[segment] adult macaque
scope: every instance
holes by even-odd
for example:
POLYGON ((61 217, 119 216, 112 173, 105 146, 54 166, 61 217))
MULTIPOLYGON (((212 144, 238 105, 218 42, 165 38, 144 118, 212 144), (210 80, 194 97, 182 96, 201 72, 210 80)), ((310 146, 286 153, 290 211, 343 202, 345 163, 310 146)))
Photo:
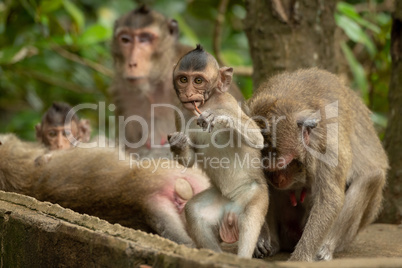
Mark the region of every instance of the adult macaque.
POLYGON ((52 159, 45 164, 38 167, 34 167, 34 159, 43 154, 44 148, 34 144, 22 142, 13 135, 0 135, 0 140, 3 144, 0 148, 0 189, 32 196, 39 200, 52 202, 81 213, 97 216, 112 223, 119 223, 125 226, 157 234, 181 244, 195 246, 185 230, 186 220, 183 212, 185 204, 191 197, 209 186, 207 177, 196 169, 185 169, 174 161, 162 160, 158 162, 141 162, 119 161, 117 152, 104 148, 87 149, 61 150, 52 152, 52 159))
POLYGON ((70 142, 70 140, 75 140, 78 142, 87 142, 90 138, 91 130, 89 120, 79 120, 78 116, 74 113, 72 117, 67 116, 72 109, 70 105, 60 102, 54 102, 50 108, 44 114, 40 123, 35 126, 37 140, 45 145, 50 150, 68 149, 75 145, 70 142))
POLYGON ((173 75, 174 87, 182 106, 181 115, 177 115, 176 122, 177 132, 170 135, 169 140, 172 151, 181 163, 188 166, 201 162, 203 169, 211 180, 212 187, 197 195, 187 203, 185 210, 189 233, 198 247, 211 249, 221 253, 220 242, 234 243, 238 241, 238 256, 251 258, 268 208, 268 194, 263 172, 260 163, 263 138, 257 125, 244 114, 234 98, 227 92, 231 83, 233 69, 228 67, 219 68, 218 64, 212 55, 206 52, 198 45, 196 49, 183 56, 175 67, 173 75))
POLYGON ((280 250, 288 250, 293 251, 289 260, 298 261, 331 260, 334 252, 343 250, 355 237, 358 232, 374 220, 380 209, 388 165, 386 155, 376 134, 369 116, 369 111, 356 94, 342 84, 336 76, 318 69, 307 69, 275 76, 260 86, 248 103, 251 116, 256 119, 263 132, 265 146, 262 152, 266 177, 275 188, 270 193, 270 202, 268 221, 271 237, 266 237, 268 252, 261 252, 273 254, 280 250))
POLYGON ((9 191, 25 194, 29 192, 29 188, 34 172, 36 169, 34 160, 39 157, 44 155, 48 150, 41 144, 20 141, 14 134, 0 134, 0 141, 2 145, 0 147, 0 190, 9 191))
MULTIPOLYGON (((178 43, 179 28, 176 21, 150 9, 145 6, 141 6, 118 19, 115 23, 112 46, 112 53, 115 65, 115 75, 111 89, 113 101, 116 105, 116 115, 123 116, 126 123, 121 126, 120 131, 124 128, 125 139, 121 139, 120 142, 127 140, 127 147, 132 152, 138 153, 142 156, 165 156, 169 154, 168 146, 162 147, 161 145, 167 145, 167 134, 174 131, 174 127, 171 123, 174 119, 174 110, 171 106, 177 103, 172 85, 172 75, 173 69, 179 58, 193 48, 178 43)), ((239 100, 243 99, 242 95, 237 87, 233 87, 231 92, 239 100)))

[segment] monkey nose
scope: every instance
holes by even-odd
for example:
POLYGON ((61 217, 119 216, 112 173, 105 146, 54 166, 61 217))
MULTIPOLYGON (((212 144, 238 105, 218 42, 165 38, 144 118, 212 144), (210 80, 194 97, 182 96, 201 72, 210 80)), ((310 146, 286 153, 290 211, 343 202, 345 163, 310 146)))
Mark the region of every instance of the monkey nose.
POLYGON ((129 63, 129 67, 132 68, 137 67, 137 63, 129 63))

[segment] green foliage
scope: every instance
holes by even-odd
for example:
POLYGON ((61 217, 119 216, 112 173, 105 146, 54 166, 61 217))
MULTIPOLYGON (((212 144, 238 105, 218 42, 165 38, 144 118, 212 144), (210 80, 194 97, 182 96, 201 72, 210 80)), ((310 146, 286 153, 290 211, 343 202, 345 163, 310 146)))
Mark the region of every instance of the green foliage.
MULTIPOLYGON (((34 140, 34 125, 40 121, 41 115, 54 101, 65 101, 74 106, 81 103, 98 103, 102 100, 109 104, 108 88, 111 82, 111 78, 107 71, 111 72, 113 65, 109 50, 114 20, 137 6, 132 0, 109 1, 87 0, 5 0, 0 3, 0 132, 14 132, 24 139, 34 140)), ((212 36, 217 10, 217 2, 212 0, 187 2, 181 0, 159 1, 147 1, 154 9, 178 20, 181 31, 181 42, 194 46, 201 42, 205 48, 212 52, 212 36)), ((251 64, 246 37, 242 29, 241 19, 245 14, 244 3, 240 0, 230 2, 223 27, 222 46, 223 59, 231 66, 251 64)), ((98 121, 97 110, 80 111, 80 116, 90 119, 96 132, 98 121)), ((251 78, 241 78, 239 82, 246 93, 252 91, 251 78)))
POLYGON ((387 122, 385 115, 388 109, 388 104, 387 100, 390 69, 390 32, 392 20, 390 13, 383 11, 375 11, 380 2, 373 1, 356 1, 338 2, 335 17, 336 23, 343 31, 346 37, 341 43, 341 48, 353 77, 352 87, 358 91, 368 106, 374 112, 372 118, 381 133, 384 131, 387 122), (360 11, 356 11, 356 4, 360 4, 360 11))
MULTIPOLYGON (((41 114, 55 101, 64 101, 74 105, 82 103, 97 103, 104 101, 109 104, 108 88, 111 81, 110 73, 113 65, 109 50, 113 24, 118 17, 137 6, 132 0, 109 1, 89 0, 0 0, 0 132, 12 131, 25 139, 34 140, 33 126, 40 121, 41 114)), ((365 101, 374 112, 373 120, 380 126, 384 126, 386 120, 383 114, 387 112, 387 97, 390 63, 389 55, 391 18, 388 12, 376 12, 375 8, 378 3, 374 0, 367 1, 355 0, 339 2, 335 15, 336 22, 345 34, 341 44, 341 48, 353 78, 353 87, 360 92, 365 101), (372 9, 356 9, 356 5, 369 5, 372 9)), ((180 41, 191 46, 201 43, 208 51, 212 52, 213 34, 219 1, 211 0, 184 1, 180 0, 155 0, 146 2, 158 11, 177 20, 181 31, 180 41)), ((246 12, 243 0, 230 0, 228 6, 221 36, 221 56, 228 66, 251 66, 248 42, 242 27, 246 12)), ((252 81, 250 77, 237 77, 236 82, 248 99, 252 93, 252 81)), ((87 110, 81 112, 80 116, 90 119, 95 131, 97 127, 97 111, 87 110)))

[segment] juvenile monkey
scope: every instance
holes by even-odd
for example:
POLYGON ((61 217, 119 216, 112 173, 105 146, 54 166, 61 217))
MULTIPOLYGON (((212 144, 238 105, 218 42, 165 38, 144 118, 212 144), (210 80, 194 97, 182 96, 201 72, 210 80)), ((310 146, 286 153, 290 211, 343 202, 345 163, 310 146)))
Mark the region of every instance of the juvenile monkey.
MULTIPOLYGON (((178 41, 179 33, 179 27, 177 21, 167 17, 143 5, 121 16, 115 23, 111 50, 114 61, 115 73, 112 85, 110 90, 116 107, 116 115, 121 116, 127 121, 124 127, 127 149, 143 156, 165 156, 170 153, 168 146, 160 147, 167 144, 167 134, 175 130, 171 123, 174 119, 174 108, 172 108, 176 101, 176 97, 173 89, 172 74, 174 66, 181 57, 193 48, 182 44, 178 41), (133 121, 128 119, 132 116, 136 116, 133 121)), ((239 100, 243 99, 240 90, 234 86, 230 91, 239 100)))
POLYGON ((233 69, 229 67, 220 68, 214 57, 197 45, 197 48, 182 57, 175 67, 173 74, 174 88, 181 104, 182 115, 177 114, 176 123, 177 132, 169 136, 172 151, 181 163, 188 166, 201 163, 203 169, 210 178, 212 186, 208 189, 197 195, 186 204, 185 210, 189 233, 198 247, 211 249, 221 253, 220 242, 232 243, 238 241, 238 256, 250 258, 254 250, 268 208, 268 196, 267 187, 260 161, 263 138, 257 125, 244 114, 234 98, 227 92, 230 86, 233 69))
POLYGON ((380 210, 383 190, 386 181, 387 157, 376 134, 369 116, 369 111, 356 94, 342 84, 336 76, 325 71, 313 68, 290 73, 284 73, 276 76, 263 83, 248 102, 251 116, 255 119, 263 131, 265 146, 262 153, 266 178, 274 188, 270 192, 270 203, 268 221, 271 237, 264 237, 266 249, 260 254, 274 254, 280 250, 293 251, 290 260, 299 261, 328 260, 332 259, 334 251, 341 251, 353 240, 358 232, 374 220, 380 210))
POLYGON ((76 141, 86 142, 90 140, 91 129, 89 120, 80 120, 76 114, 73 115, 69 121, 68 114, 72 109, 72 108, 69 104, 61 102, 54 102, 50 108, 45 112, 40 123, 35 126, 37 140, 42 143, 51 150, 68 149, 75 145, 70 142, 69 138, 73 137, 76 141))
POLYGON ((52 153, 52 157, 50 161, 38 167, 34 166, 34 159, 45 152, 45 148, 36 144, 23 142, 13 135, 0 135, 1 144, 0 149, 0 190, 15 192, 31 196, 39 200, 55 203, 78 212, 95 216, 113 223, 118 223, 124 226, 158 234, 175 242, 189 246, 194 246, 193 242, 186 232, 186 222, 184 214, 184 206, 189 199, 209 186, 208 179, 199 169, 187 169, 173 161, 163 160, 156 162, 134 162, 118 160, 118 153, 110 149, 99 148, 89 149, 76 148, 72 150, 59 150, 52 153))

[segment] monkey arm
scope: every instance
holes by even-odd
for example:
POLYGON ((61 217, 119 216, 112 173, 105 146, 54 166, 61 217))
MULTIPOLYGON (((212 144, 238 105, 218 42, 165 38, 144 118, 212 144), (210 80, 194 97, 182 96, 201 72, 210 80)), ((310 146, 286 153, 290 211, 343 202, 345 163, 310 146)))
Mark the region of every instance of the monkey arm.
POLYGON ((212 132, 213 130, 223 132, 225 132, 220 130, 234 131, 240 138, 239 143, 243 141, 247 145, 254 148, 258 148, 262 149, 264 145, 264 140, 260 129, 252 119, 247 117, 240 109, 236 111, 237 113, 227 109, 217 109, 213 110, 209 109, 205 111, 201 114, 197 120, 197 124, 202 127, 204 131, 212 132))
POLYGON ((289 260, 292 261, 314 261, 316 255, 325 237, 342 208, 344 199, 344 194, 341 188, 336 182, 336 178, 330 178, 324 177, 322 171, 321 176, 317 176, 312 195, 314 196, 313 205, 307 222, 302 235, 296 247, 289 260))

